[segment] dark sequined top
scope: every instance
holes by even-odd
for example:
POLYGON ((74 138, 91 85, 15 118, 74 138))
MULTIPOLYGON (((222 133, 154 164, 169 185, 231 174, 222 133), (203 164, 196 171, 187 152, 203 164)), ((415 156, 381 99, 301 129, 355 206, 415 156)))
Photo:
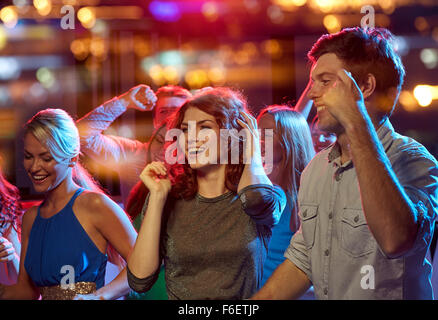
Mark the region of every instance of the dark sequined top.
MULTIPOLYGON (((262 276, 262 268, 267 252, 272 226, 277 223, 286 204, 286 196, 280 187, 260 184, 246 187, 237 194, 230 192, 214 198, 206 198, 199 195, 190 200, 167 201, 163 215, 163 229, 161 233, 161 257, 164 263, 167 292, 170 299, 245 299, 253 295, 260 287, 262 276)), ((128 269, 128 281, 132 289, 138 292, 149 291, 159 275, 159 268, 155 274, 143 279, 137 278, 128 269)), ((145 213, 148 199, 147 198, 141 214, 145 213)))

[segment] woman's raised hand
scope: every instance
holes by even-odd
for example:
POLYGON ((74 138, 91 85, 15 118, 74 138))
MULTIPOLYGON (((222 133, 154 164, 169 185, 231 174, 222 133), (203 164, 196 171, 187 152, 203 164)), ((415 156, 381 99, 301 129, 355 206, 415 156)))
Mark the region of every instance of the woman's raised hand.
POLYGON ((249 114, 241 110, 241 114, 245 121, 237 119, 238 123, 242 126, 243 129, 246 129, 247 135, 247 140, 249 140, 245 145, 246 149, 245 152, 246 164, 248 160, 250 164, 255 164, 259 165, 262 163, 261 159, 260 136, 258 129, 257 122, 255 118, 249 114))
POLYGON ((165 167, 163 162, 152 162, 145 167, 140 175, 140 178, 145 185, 149 190, 151 194, 157 194, 167 196, 171 188, 171 183, 168 177, 167 172, 167 168, 165 167))

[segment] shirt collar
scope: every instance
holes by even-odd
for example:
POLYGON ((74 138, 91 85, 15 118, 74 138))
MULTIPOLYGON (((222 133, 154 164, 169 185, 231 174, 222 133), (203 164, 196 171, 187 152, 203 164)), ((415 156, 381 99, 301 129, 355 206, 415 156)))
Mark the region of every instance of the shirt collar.
MULTIPOLYGON (((389 148, 391 144, 392 138, 392 136, 395 131, 391 123, 388 118, 380 125, 376 132, 378 137, 378 138, 382 145, 386 153, 389 148)), ((341 152, 340 147, 337 141, 330 147, 330 150, 327 159, 328 162, 331 163, 337 159, 339 159, 341 155, 341 152)))

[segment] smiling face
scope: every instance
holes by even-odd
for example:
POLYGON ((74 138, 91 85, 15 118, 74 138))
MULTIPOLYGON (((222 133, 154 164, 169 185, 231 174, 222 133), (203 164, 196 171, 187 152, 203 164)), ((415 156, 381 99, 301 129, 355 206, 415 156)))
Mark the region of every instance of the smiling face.
POLYGON ((216 121, 215 117, 195 107, 189 107, 185 112, 180 128, 184 134, 184 140, 185 144, 183 149, 187 160, 189 158, 189 163, 192 169, 200 169, 208 165, 219 163, 220 128, 216 121), (208 164, 203 161, 199 161, 202 159, 209 159, 208 164), (190 132, 191 128, 196 129, 190 132), (189 126, 194 123, 193 127, 189 126))
POLYGON ((36 192, 47 192, 54 189, 70 175, 71 175, 71 169, 68 164, 59 163, 55 161, 47 147, 40 143, 40 142, 32 133, 27 133, 24 138, 24 158, 23 165, 31 180, 36 192))
POLYGON ((338 133, 342 131, 342 127, 336 118, 334 118, 322 103, 322 97, 332 85, 333 86, 337 78, 337 74, 338 70, 345 68, 341 60, 333 53, 328 53, 321 56, 313 66, 311 72, 312 86, 308 94, 310 99, 312 99, 317 110, 318 120, 317 125, 320 130, 333 133, 338 133))

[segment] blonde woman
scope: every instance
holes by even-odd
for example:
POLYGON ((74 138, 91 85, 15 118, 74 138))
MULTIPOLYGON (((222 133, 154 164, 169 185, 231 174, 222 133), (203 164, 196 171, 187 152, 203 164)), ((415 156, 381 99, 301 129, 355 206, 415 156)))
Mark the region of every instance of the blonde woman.
POLYGON ((79 163, 80 146, 78 131, 72 118, 62 109, 47 109, 37 113, 25 126, 24 145, 24 167, 30 178, 36 191, 46 195, 41 205, 30 208, 23 216, 21 261, 17 284, 12 286, 0 286, 0 299, 36 299, 41 295, 43 299, 117 299, 129 292, 125 269, 110 283, 104 286, 105 270, 108 258, 106 253, 109 246, 126 259, 135 241, 136 233, 127 216, 121 208, 100 190, 79 163))

